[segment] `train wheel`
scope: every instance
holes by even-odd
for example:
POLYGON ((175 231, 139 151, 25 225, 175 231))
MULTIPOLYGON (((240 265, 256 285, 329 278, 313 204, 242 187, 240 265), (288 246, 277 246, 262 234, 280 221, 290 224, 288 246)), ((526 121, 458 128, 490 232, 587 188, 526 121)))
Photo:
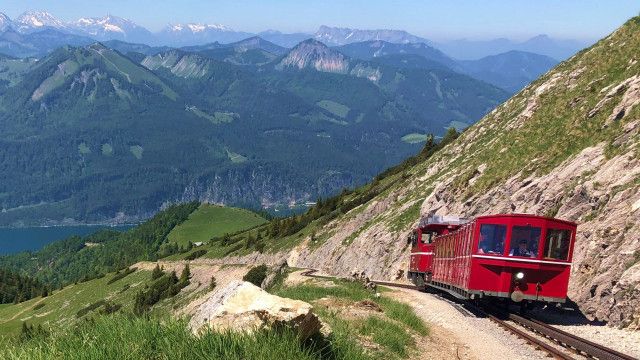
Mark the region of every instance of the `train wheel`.
POLYGON ((519 311, 520 315, 525 315, 527 313, 528 307, 528 303, 525 301, 521 301, 519 305, 519 311))
POLYGON ((415 284, 417 287, 419 291, 426 291, 426 285, 424 277, 422 274, 417 274, 415 284))

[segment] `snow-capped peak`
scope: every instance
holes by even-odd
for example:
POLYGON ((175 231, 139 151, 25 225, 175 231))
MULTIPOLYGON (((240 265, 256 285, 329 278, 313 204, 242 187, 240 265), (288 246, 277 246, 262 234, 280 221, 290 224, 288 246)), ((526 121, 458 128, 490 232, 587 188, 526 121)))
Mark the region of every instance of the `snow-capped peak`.
POLYGON ((3 31, 10 26, 11 22, 11 19, 5 14, 1 12, 0 13, 0 31, 3 31))
POLYGON ((188 31, 195 34, 200 33, 211 30, 218 31, 232 31, 232 29, 220 24, 213 24, 191 23, 186 24, 174 24, 169 26, 168 30, 172 32, 179 32, 188 31))
POLYGON ((64 22, 56 18, 48 12, 42 11, 27 11, 18 17, 15 22, 24 27, 40 28, 45 27, 50 27, 60 29, 67 27, 64 22))

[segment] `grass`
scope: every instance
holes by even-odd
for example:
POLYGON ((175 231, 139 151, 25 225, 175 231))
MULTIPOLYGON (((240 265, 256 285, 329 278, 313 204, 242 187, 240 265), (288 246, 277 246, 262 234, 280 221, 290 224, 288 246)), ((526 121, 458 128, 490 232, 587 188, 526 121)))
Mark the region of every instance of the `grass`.
POLYGON ((382 314, 369 316, 365 319, 356 319, 348 320, 338 312, 332 309, 317 308, 316 310, 323 320, 328 322, 337 336, 350 336, 355 332, 368 338, 382 347, 382 352, 375 354, 375 358, 388 357, 407 357, 409 350, 415 346, 409 332, 414 332, 421 336, 426 336, 430 333, 427 325, 418 317, 410 306, 385 296, 378 298, 373 297, 371 291, 364 289, 360 283, 343 280, 333 280, 334 286, 322 286, 306 283, 290 287, 274 286, 273 291, 276 295, 305 301, 312 303, 317 300, 325 298, 335 298, 349 301, 354 303, 366 300, 375 302, 382 310, 382 314))
POLYGON ((247 157, 244 156, 240 154, 227 150, 226 149, 227 155, 227 156, 231 162, 239 164, 239 163, 243 163, 247 161, 248 160, 247 157))
POLYGON ((110 156, 114 154, 113 153, 114 150, 111 144, 107 143, 106 143, 101 146, 101 150, 102 154, 106 156, 110 156))
MULTIPOLYGON (((141 288, 143 283, 149 280, 150 271, 137 271, 117 281, 109 283, 113 278, 115 274, 108 274, 107 276, 74 285, 70 285, 61 290, 56 290, 46 298, 36 298, 17 304, 7 304, 0 307, 0 337, 10 335, 16 335, 19 331, 23 321, 36 325, 66 326, 75 323, 77 313, 95 303, 106 300, 123 305, 123 310, 131 310, 133 305, 133 299, 135 292, 141 288), (43 302, 46 306, 40 306, 43 302)), ((91 310, 81 315, 94 314, 91 310)))
POLYGON ((142 159, 143 153, 144 150, 142 146, 138 145, 133 145, 132 147, 131 145, 129 149, 132 154, 133 154, 135 158, 139 160, 142 159))
POLYGON ((329 100, 322 100, 318 102, 317 101, 317 105, 333 114, 342 118, 346 118, 350 110, 351 109, 347 106, 337 102, 329 100))
POLYGON ((309 359, 367 359, 357 347, 345 346, 345 338, 327 342, 316 339, 301 343, 291 331, 264 331, 253 334, 221 333, 208 332, 199 337, 193 336, 187 328, 185 321, 168 320, 163 322, 153 319, 116 315, 99 317, 95 322, 87 322, 75 328, 53 331, 51 335, 36 335, 30 340, 4 340, 4 344, 0 342, 0 359, 52 359, 56 358, 73 359, 253 359, 275 360, 296 359, 304 360, 309 359))
POLYGON ((427 134, 411 133, 402 137, 401 140, 406 143, 413 144, 424 142, 427 140, 428 136, 427 134))
POLYGON ((358 329, 360 334, 370 336, 374 342, 381 345, 393 353, 402 357, 406 357, 408 348, 413 343, 412 339, 406 330, 402 326, 377 316, 369 316, 362 325, 358 329))
POLYGON ((213 238, 251 228, 266 222, 265 219, 254 213, 243 209, 219 206, 206 204, 202 204, 199 208, 190 215, 187 221, 176 227, 168 234, 168 240, 182 246, 186 246, 190 240, 192 243, 201 242, 207 242, 213 238))
POLYGON ((197 116, 207 120, 216 125, 233 122, 234 120, 238 120, 240 116, 238 113, 217 111, 212 115, 204 111, 199 109, 195 106, 187 106, 184 110, 191 112, 197 116))

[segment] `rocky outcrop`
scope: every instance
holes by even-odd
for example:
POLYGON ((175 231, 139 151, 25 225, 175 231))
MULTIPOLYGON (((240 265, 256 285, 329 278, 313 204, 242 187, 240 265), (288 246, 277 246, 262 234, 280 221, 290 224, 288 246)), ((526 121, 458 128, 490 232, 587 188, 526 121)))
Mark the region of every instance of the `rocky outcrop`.
POLYGON ((323 72, 339 73, 344 74, 348 72, 350 63, 347 57, 335 50, 331 49, 324 44, 315 40, 309 39, 299 44, 295 47, 277 64, 276 68, 279 69, 293 68, 302 69, 308 68, 323 72))
POLYGON ((322 326, 317 316, 313 313, 311 305, 303 301, 284 298, 272 295, 257 287, 247 282, 234 281, 222 289, 212 294, 198 309, 190 321, 189 326, 194 333, 198 334, 209 329, 222 332, 226 331, 239 332, 253 332, 261 329, 288 328, 296 332, 302 340, 318 333, 322 326))
POLYGON ((452 214, 468 217, 499 213, 527 213, 557 217, 577 222, 578 226, 569 295, 588 318, 606 321, 613 326, 640 328, 640 117, 638 89, 640 66, 632 57, 640 46, 640 18, 636 18, 592 48, 577 55, 529 86, 465 132, 458 140, 425 162, 388 181, 396 182, 389 190, 327 225, 315 238, 324 239, 321 244, 304 243, 292 252, 289 262, 291 266, 309 267, 344 276, 363 271, 371 278, 401 279, 407 266, 409 248, 405 239, 421 215, 452 214))

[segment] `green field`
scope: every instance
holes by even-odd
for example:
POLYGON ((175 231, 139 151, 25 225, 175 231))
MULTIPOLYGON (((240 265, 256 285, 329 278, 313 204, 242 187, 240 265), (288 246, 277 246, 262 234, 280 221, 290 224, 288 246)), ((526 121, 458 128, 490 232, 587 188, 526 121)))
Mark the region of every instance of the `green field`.
POLYGON ((347 106, 334 101, 328 100, 321 100, 316 104, 320 107, 342 118, 346 118, 350 110, 351 109, 347 106))
POLYGON ((427 134, 411 133, 406 135, 401 138, 402 141, 410 144, 414 144, 424 142, 427 140, 428 136, 427 134))
POLYGON ((262 224, 266 222, 264 218, 250 211, 242 209, 203 204, 194 212, 190 215, 188 220, 183 223, 172 230, 168 237, 170 241, 182 245, 187 245, 189 241, 193 243, 200 242, 206 242, 215 237, 219 237, 228 233, 230 234, 262 224))
MULTIPOLYGON (((150 271, 137 271, 121 279, 110 284, 106 284, 114 277, 113 272, 102 278, 67 286, 61 290, 56 290, 46 298, 39 297, 17 304, 4 304, 0 306, 0 336, 18 334, 24 321, 33 326, 38 324, 56 326, 70 324, 76 321, 78 311, 99 300, 106 300, 121 305, 124 311, 131 311, 135 292, 142 288, 144 283, 148 282, 150 271)), ((97 313, 101 308, 86 313, 87 315, 97 313)))

